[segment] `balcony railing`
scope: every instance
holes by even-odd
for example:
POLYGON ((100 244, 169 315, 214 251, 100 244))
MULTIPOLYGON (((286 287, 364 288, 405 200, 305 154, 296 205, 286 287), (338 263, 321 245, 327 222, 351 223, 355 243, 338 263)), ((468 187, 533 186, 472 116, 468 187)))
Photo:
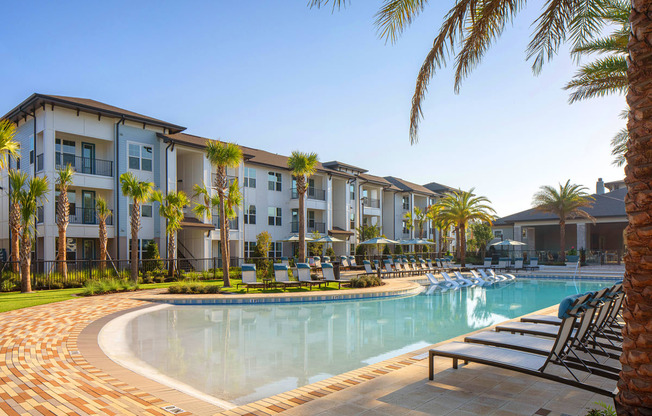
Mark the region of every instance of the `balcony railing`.
MULTIPOLYGON (((112 161, 93 158, 81 157, 63 153, 55 153, 55 168, 59 170, 69 164, 70 164, 75 171, 79 173, 102 176, 111 177, 113 176, 113 163, 112 161)), ((39 154, 36 159, 37 171, 41 172, 44 168, 44 154, 39 154)))
MULTIPOLYGON (((308 187, 306 193, 308 199, 326 201, 326 191, 322 189, 308 187)), ((298 192, 296 188, 291 188, 291 199, 298 199, 298 192)))
MULTIPOLYGON (((239 218, 237 217, 229 220, 229 229, 232 230, 238 230, 239 228, 239 218)), ((219 223, 219 218, 217 215, 213 215, 212 218, 212 224, 216 227, 214 228, 219 229, 220 221, 219 223)))
MULTIPOLYGON (((325 223, 321 222, 311 221, 309 220, 307 224, 307 232, 310 233, 316 231, 320 233, 325 233, 326 227, 325 223)), ((299 223, 295 221, 294 220, 291 224, 291 232, 296 234, 299 230, 299 223)))
POLYGON ((365 207, 376 208, 380 208, 380 200, 376 199, 368 198, 369 197, 364 197, 363 199, 363 203, 365 207))
MULTIPOLYGON (((96 210, 93 208, 71 207, 69 214, 69 224, 97 225, 99 225, 99 220, 96 214, 96 210)), ((112 215, 106 218, 106 225, 113 225, 113 210, 111 210, 112 215)), ((55 220, 59 218, 56 212, 56 204, 55 206, 55 220)))

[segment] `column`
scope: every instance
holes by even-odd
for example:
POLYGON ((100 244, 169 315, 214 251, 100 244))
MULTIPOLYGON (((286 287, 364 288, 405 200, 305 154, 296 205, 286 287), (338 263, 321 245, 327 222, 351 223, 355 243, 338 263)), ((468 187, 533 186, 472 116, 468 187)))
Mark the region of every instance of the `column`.
MULTIPOLYGON (((521 242, 522 238, 522 227, 519 225, 514 225, 513 229, 514 235, 514 240, 517 241, 521 242)), ((520 256, 522 256, 522 247, 524 246, 515 246, 514 249, 515 255, 520 256)))
POLYGON ((587 247, 586 234, 586 223, 578 223, 577 226, 577 236, 576 249, 578 250, 578 254, 581 249, 585 249, 587 247))

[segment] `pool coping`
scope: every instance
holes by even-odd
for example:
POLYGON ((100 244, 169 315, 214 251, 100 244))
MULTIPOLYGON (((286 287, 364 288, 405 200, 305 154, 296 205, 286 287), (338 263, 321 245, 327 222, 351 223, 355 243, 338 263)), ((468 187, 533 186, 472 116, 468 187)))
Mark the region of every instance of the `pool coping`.
MULTIPOLYGON (((558 304, 532 312, 501 323, 465 334, 370 365, 346 372, 311 384, 226 410, 136 373, 116 363, 104 354, 98 342, 99 333, 106 323, 122 315, 153 306, 149 304, 134 308, 125 309, 103 317, 90 323, 81 332, 78 337, 79 350, 90 365, 94 366, 106 373, 141 390, 152 394, 169 403, 196 415, 254 416, 273 415, 332 394, 364 383, 381 376, 412 365, 427 359, 427 352, 433 347, 453 341, 461 341, 465 337, 478 332, 491 329, 497 325, 520 320, 524 316, 535 314, 551 314, 556 312, 558 304)), ((301 294, 298 294, 292 298, 301 298, 301 294)))

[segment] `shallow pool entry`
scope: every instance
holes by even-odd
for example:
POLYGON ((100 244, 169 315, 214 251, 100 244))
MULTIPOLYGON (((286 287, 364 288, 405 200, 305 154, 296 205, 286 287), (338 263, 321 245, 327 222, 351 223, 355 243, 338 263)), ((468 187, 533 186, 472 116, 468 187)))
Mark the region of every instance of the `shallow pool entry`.
POLYGON ((126 325, 125 343, 134 357, 159 372, 206 394, 239 405, 251 402, 387 359, 556 304, 566 295, 610 286, 611 281, 579 282, 521 279, 514 283, 500 287, 465 289, 431 296, 421 295, 403 298, 340 302, 267 304, 232 306, 172 306, 139 315, 126 325))

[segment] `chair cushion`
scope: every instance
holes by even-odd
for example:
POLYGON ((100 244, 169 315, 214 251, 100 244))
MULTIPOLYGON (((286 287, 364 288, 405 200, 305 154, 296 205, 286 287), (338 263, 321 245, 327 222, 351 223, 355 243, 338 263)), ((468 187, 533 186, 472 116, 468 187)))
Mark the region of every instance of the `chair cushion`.
POLYGON ((274 268, 275 272, 277 270, 281 271, 285 270, 286 271, 288 270, 288 266, 283 264, 274 264, 274 268))
POLYGON ((324 263, 323 265, 322 263, 322 268, 331 268, 332 270, 333 266, 333 265, 329 263, 324 263))
POLYGON ((297 268, 300 269, 310 269, 310 265, 306 263, 297 263, 297 268))
POLYGON ((255 265, 251 264, 243 264, 241 267, 241 269, 243 272, 246 271, 256 271, 255 265))
POLYGON ((573 309, 572 306, 576 299, 580 297, 584 296, 584 294, 574 294, 576 295, 571 295, 564 298, 560 303, 558 311, 558 316, 560 319, 569 318, 570 316, 569 312, 573 309))

